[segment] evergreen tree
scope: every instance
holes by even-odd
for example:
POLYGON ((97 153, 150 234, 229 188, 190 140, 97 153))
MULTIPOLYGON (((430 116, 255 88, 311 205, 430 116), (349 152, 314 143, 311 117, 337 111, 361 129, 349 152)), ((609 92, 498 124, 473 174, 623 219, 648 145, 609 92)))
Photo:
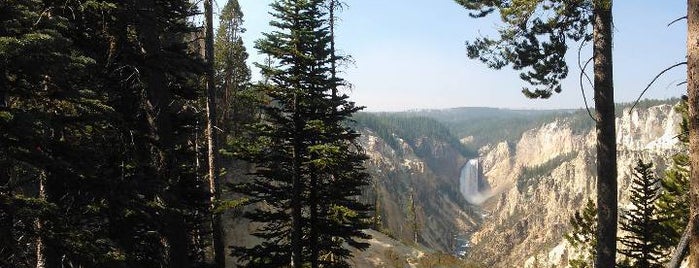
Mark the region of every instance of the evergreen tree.
POLYGON ((248 56, 241 35, 245 30, 243 26, 243 14, 237 0, 229 0, 221 11, 220 20, 215 42, 215 60, 216 80, 218 85, 219 107, 218 115, 220 127, 230 140, 242 132, 242 126, 254 122, 260 102, 257 92, 249 85, 251 76, 250 71, 246 63, 248 56))
POLYGON ((3 223, 0 251, 0 266, 15 267, 37 266, 56 267, 63 265, 93 266, 113 258, 107 254, 112 248, 102 221, 103 208, 96 204, 92 192, 101 188, 99 173, 93 169, 104 164, 99 158, 85 158, 84 155, 101 155, 98 145, 102 143, 101 137, 111 131, 104 117, 112 112, 105 104, 104 94, 91 84, 91 78, 95 73, 95 60, 77 47, 73 25, 67 13, 73 8, 91 11, 102 8, 97 1, 86 1, 82 7, 74 3, 67 5, 46 1, 17 0, 0 2, 3 15, 0 19, 0 83, 4 103, 0 111, 0 157, 3 171, 0 180, 0 219, 3 223))
MULTIPOLYGON (((223 174, 228 174, 229 181, 238 179, 230 175, 237 173, 224 171, 225 170, 242 169, 249 164, 236 160, 230 155, 234 155, 238 146, 250 141, 252 133, 246 126, 259 121, 260 107, 262 103, 262 97, 257 88, 250 85, 251 74, 246 62, 248 55, 241 36, 244 31, 243 25, 243 14, 238 0, 229 0, 222 9, 214 47, 216 81, 217 89, 217 125, 221 133, 221 145, 222 157, 220 161, 223 174)), ((218 200, 218 213, 231 209, 235 209, 246 202, 245 198, 235 200, 218 200)))
POLYGON ((415 190, 411 187, 408 198, 407 205, 406 203, 407 208, 408 228, 411 232, 412 242, 418 245, 419 233, 419 225, 415 203, 415 190))
POLYGON ((151 219, 138 223, 148 226, 145 232, 137 226, 130 226, 132 231, 158 242, 150 247, 163 251, 155 255, 163 258, 155 261, 174 267, 190 267, 201 261, 201 254, 193 242, 192 233, 206 216, 208 194, 194 171, 191 160, 195 158, 189 142, 191 131, 196 121, 190 110, 201 90, 195 80, 202 73, 201 62, 196 59, 196 55, 189 52, 186 40, 196 30, 187 20, 194 14, 190 3, 184 0, 172 1, 144 0, 126 2, 118 6, 121 12, 112 29, 117 42, 117 52, 114 59, 115 68, 127 68, 127 74, 133 77, 130 82, 123 77, 115 77, 122 88, 116 103, 119 113, 126 117, 131 129, 135 131, 136 175, 128 179, 139 180, 142 202, 145 206, 145 216, 151 219))
POLYGON ((220 154, 219 149, 221 146, 219 133, 216 129, 219 122, 217 115, 218 111, 217 107, 218 97, 216 93, 214 46, 213 5, 212 0, 204 0, 205 26, 205 42, 204 56, 206 64, 206 130, 205 134, 207 146, 207 155, 208 171, 207 176, 209 184, 211 219, 211 231, 213 254, 213 262, 214 267, 221 268, 225 268, 224 230, 220 213, 216 213, 217 205, 220 201, 221 197, 221 179, 220 154))
POLYGON ((121 266, 126 267, 189 266, 199 263, 201 251, 190 235, 200 228, 208 195, 190 162, 196 158, 189 142, 196 117, 191 108, 197 95, 199 64, 188 50, 186 40, 194 29, 186 20, 194 13, 187 1, 41 1, 20 0, 1 3, 0 51, 2 75, 0 82, 5 100, 0 117, 0 153, 2 174, 0 192, 0 218, 11 227, 3 232, 0 266, 24 267, 32 263, 52 267, 68 266, 79 267, 121 266))
POLYGON ((687 104, 686 100, 682 100, 674 109, 682 115, 682 120, 678 128, 678 138, 680 141, 681 150, 672 157, 672 165, 665 172, 665 176, 661 179, 662 191, 656 203, 658 208, 658 216, 662 221, 661 223, 664 228, 663 232, 667 239, 663 240, 668 243, 663 244, 663 248, 670 250, 677 246, 684 231, 688 223, 689 213, 689 202, 688 198, 689 184, 689 160, 687 152, 688 140, 688 117, 687 104))
POLYGON ((258 64, 264 76, 269 78, 269 82, 257 85, 272 101, 264 109, 265 121, 257 126, 257 144, 247 150, 246 158, 257 165, 256 177, 252 182, 240 185, 235 190, 248 195, 256 207, 246 217, 263 225, 253 234, 262 239, 261 243, 250 248, 234 247, 234 254, 249 266, 285 266, 290 264, 294 267, 344 266, 351 253, 344 245, 362 249, 369 246, 356 238, 368 238, 361 230, 369 225, 368 212, 370 207, 358 201, 360 191, 368 182, 368 176, 363 170, 362 163, 365 158, 356 142, 358 133, 345 124, 358 109, 344 94, 332 94, 344 82, 331 74, 333 59, 331 53, 327 14, 322 11, 323 0, 304 1, 276 1, 271 4, 275 20, 270 24, 278 29, 268 34, 255 45, 259 50, 270 57, 270 64, 258 64))
POLYGON ((619 250, 619 252, 626 257, 631 267, 662 267, 663 255, 661 244, 665 237, 661 223, 661 219, 657 218, 655 201, 659 198, 660 182, 658 178, 653 174, 652 167, 652 163, 645 163, 639 159, 637 165, 634 170, 630 196, 632 208, 622 214, 622 218, 620 226, 620 229, 629 233, 618 240, 626 247, 619 250))
POLYGON ((564 235, 564 237, 573 247, 582 252, 582 255, 569 260, 569 264, 571 267, 578 268, 593 267, 593 259, 595 255, 596 241, 597 208, 592 200, 589 198, 586 204, 582 211, 578 211, 571 217, 570 222, 572 229, 570 233, 564 235))

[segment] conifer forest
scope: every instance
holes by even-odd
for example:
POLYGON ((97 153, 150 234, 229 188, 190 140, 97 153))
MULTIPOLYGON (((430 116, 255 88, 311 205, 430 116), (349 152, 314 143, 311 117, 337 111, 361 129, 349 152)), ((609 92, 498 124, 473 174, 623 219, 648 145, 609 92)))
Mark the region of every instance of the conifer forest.
MULTIPOLYGON (((687 0, 686 11, 669 24, 686 24, 686 57, 656 74, 638 74, 649 86, 636 92, 638 100, 615 100, 614 60, 625 60, 614 51, 616 0, 444 0, 471 22, 497 23, 492 31, 463 39, 461 60, 520 83, 520 89, 498 92, 478 89, 476 94, 509 95, 553 101, 564 91, 581 91, 586 105, 562 109, 533 109, 473 107, 426 109, 405 107, 402 111, 380 112, 354 99, 355 87, 345 70, 359 66, 344 45, 343 18, 356 0, 267 0, 268 28, 253 40, 246 39, 245 0, 0 0, 0 268, 129 267, 219 268, 238 267, 699 267, 699 0, 687 0), (674 68, 686 68, 676 83, 687 91, 670 99, 641 99, 657 80, 674 68), (574 88, 563 81, 574 77, 574 88)), ((390 102, 406 97, 400 94, 379 101, 390 102)), ((438 88, 424 88, 439 95, 438 88)))

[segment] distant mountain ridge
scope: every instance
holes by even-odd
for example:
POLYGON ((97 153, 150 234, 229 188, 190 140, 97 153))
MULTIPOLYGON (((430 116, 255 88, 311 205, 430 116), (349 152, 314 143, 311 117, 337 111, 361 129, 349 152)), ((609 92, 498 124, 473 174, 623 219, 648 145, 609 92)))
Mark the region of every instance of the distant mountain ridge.
MULTIPOLYGON (((537 110, 482 107, 456 107, 458 108, 413 110, 401 112, 384 112, 358 113, 359 121, 368 114, 380 118, 401 118, 408 120, 424 117, 436 120, 450 131, 450 135, 454 136, 464 144, 466 151, 474 152, 487 145, 503 141, 516 142, 525 131, 535 128, 557 119, 568 118, 572 123, 575 129, 581 131, 594 127, 594 122, 586 109, 549 109, 537 110)), ((635 108, 642 109, 664 104, 673 104, 679 102, 679 97, 665 100, 653 100, 647 99, 637 102, 635 108)), ((631 108, 635 103, 620 103, 616 105, 617 117, 621 116, 622 110, 631 108)), ((590 112, 594 114, 594 109, 590 107, 590 112)))

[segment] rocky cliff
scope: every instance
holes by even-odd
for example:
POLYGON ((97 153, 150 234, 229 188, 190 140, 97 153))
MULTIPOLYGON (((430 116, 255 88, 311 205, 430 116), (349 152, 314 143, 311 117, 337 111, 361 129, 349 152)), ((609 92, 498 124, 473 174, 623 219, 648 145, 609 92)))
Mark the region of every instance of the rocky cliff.
MULTIPOLYGON (((493 188, 499 188, 501 192, 484 203, 482 207, 486 216, 478 230, 471 237, 472 247, 470 257, 487 265, 498 267, 550 267, 566 267, 570 248, 561 236, 568 231, 569 219, 573 213, 581 208, 587 199, 595 199, 595 130, 580 126, 570 118, 563 117, 526 132, 516 143, 503 142, 483 147, 478 158, 482 166, 484 177, 493 188)), ((617 133, 619 196, 622 207, 627 204, 632 169, 637 159, 652 160, 659 171, 664 169, 666 160, 678 150, 676 131, 680 118, 671 105, 664 104, 631 111, 626 108, 617 120, 617 133)))
POLYGON ((424 245, 435 250, 450 252, 455 248, 455 236, 475 230, 478 225, 477 208, 467 203, 458 191, 458 177, 460 168, 467 160, 458 150, 445 141, 434 137, 416 135, 416 138, 406 139, 396 134, 391 135, 393 147, 373 129, 362 127, 360 141, 369 158, 365 166, 372 176, 372 187, 365 192, 366 200, 375 204, 379 218, 376 228, 402 241, 424 245))

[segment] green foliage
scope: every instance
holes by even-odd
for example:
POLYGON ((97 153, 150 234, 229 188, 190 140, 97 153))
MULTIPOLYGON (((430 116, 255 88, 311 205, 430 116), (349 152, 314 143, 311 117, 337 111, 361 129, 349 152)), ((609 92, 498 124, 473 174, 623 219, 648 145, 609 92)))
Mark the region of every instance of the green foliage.
POLYGON ((515 110, 492 108, 471 107, 457 108, 443 110, 431 110, 400 113, 416 117, 422 116, 426 117, 433 118, 445 125, 459 138, 468 137, 473 137, 473 141, 466 145, 469 150, 475 151, 486 145, 504 141, 513 143, 518 141, 522 134, 526 131, 535 128, 556 118, 563 117, 573 111, 563 110, 515 110))
POLYGON ((223 200, 218 203, 215 208, 213 212, 214 213, 223 213, 231 210, 238 211, 242 210, 242 208, 250 202, 247 198, 238 198, 240 199, 228 200, 223 200))
POLYGON ((246 30, 242 27, 243 19, 243 14, 237 0, 229 0, 221 11, 220 20, 214 44, 215 60, 214 64, 217 89, 217 110, 218 125, 223 131, 226 140, 240 139, 245 130, 244 126, 256 121, 259 107, 262 103, 262 93, 250 85, 251 72, 246 63, 248 55, 241 36, 246 30))
POLYGON ((666 239, 661 222, 657 215, 655 203, 659 196, 660 184, 659 179, 653 174, 652 167, 652 163, 645 163, 639 159, 637 165, 634 170, 630 196, 632 208, 622 212, 620 225, 620 229, 629 233, 618 240, 626 247, 620 249, 618 252, 625 256, 632 267, 664 267, 662 263, 664 259, 662 248, 663 241, 666 239))
POLYGON ((469 157, 473 157, 477 156, 477 151, 465 147, 452 133, 448 128, 436 120, 428 117, 386 113, 358 113, 352 117, 360 126, 368 128, 374 132, 401 156, 404 152, 399 139, 404 139, 419 156, 423 156, 415 144, 415 141, 423 137, 428 137, 445 141, 452 147, 457 149, 464 156, 469 157))
POLYGON ((658 208, 658 217, 662 220, 663 232, 666 238, 664 241, 663 247, 668 250, 673 249, 678 243, 688 223, 689 211, 689 167, 690 169, 689 157, 687 153, 688 147, 688 117, 687 102, 683 100, 675 108, 682 116, 682 120, 678 128, 678 138, 681 142, 681 150, 672 157, 672 165, 665 171, 665 175, 661 180, 662 189, 656 204, 658 208))
POLYGON ((520 78, 535 87, 533 90, 525 87, 522 91, 529 98, 548 98, 555 92, 561 92, 560 81, 567 77, 569 69, 565 61, 565 55, 568 49, 568 41, 591 41, 592 37, 589 27, 592 21, 593 1, 586 0, 566 1, 559 0, 549 1, 528 0, 524 1, 461 0, 454 0, 459 4, 471 11, 470 16, 476 18, 484 17, 495 12, 499 13, 501 22, 505 25, 498 30, 499 39, 494 39, 483 37, 467 43, 467 51, 470 58, 480 60, 492 68, 497 69, 510 65, 516 70, 522 70, 520 78))
MULTIPOLYGON (((662 100, 658 99, 643 99, 633 103, 617 103, 615 106, 615 112, 617 117, 621 116, 623 111, 634 106, 634 110, 643 110, 652 107, 665 104, 676 105, 682 106, 684 101, 681 98, 671 98, 662 100)), ((682 109, 679 107, 674 107, 678 112, 682 109)))
MULTIPOLYGON (((0 122, 0 184, 2 235, 0 243, 0 267, 23 267, 36 261, 36 252, 31 248, 39 239, 54 251, 62 251, 67 260, 84 265, 94 265, 110 260, 106 254, 113 246, 105 240, 105 226, 101 225, 103 209, 94 205, 95 195, 86 191, 101 188, 98 182, 99 175, 94 169, 104 164, 99 159, 85 158, 86 155, 100 155, 101 136, 110 132, 104 117, 112 111, 105 108, 103 92, 93 93, 90 81, 96 61, 77 47, 72 35, 74 29, 65 13, 69 7, 60 7, 40 1, 3 1, 0 6, 3 15, 0 22, 0 94, 3 100, 3 118, 0 122), (47 9, 53 9, 52 16, 42 13, 47 9), (46 195, 37 194, 43 185, 46 195), (42 222, 40 228, 35 222, 42 222)), ((56 265, 59 261, 47 250, 47 265, 56 265)))
POLYGON ((263 121, 252 126, 252 146, 242 146, 237 156, 256 164, 255 178, 248 182, 234 185, 235 191, 248 197, 253 208, 243 215, 260 226, 253 234, 260 239, 260 243, 249 247, 233 246, 233 255, 238 257, 242 265, 257 267, 286 266, 293 259, 293 266, 346 266, 351 253, 347 246, 364 249, 369 245, 359 240, 370 237, 361 231, 370 225, 368 212, 372 206, 357 201, 361 191, 368 183, 368 175, 363 169, 363 162, 366 158, 357 144, 358 133, 346 124, 354 113, 362 109, 349 102, 346 94, 335 94, 337 88, 344 85, 344 81, 334 76, 332 50, 330 46, 331 37, 328 27, 328 16, 323 10, 324 0, 304 1, 276 1, 271 4, 274 20, 270 23, 276 29, 256 42, 257 49, 268 56, 267 64, 257 64, 267 81, 254 86, 270 100, 264 107, 263 121))
POLYGON ((572 247, 583 253, 580 255, 575 257, 571 256, 569 260, 569 266, 576 268, 586 268, 593 267, 593 256, 595 255, 596 241, 597 209, 595 203, 589 198, 586 204, 582 211, 578 211, 570 218, 570 223, 572 230, 570 233, 564 235, 564 237, 572 247))
MULTIPOLYGON (((441 110, 427 110, 387 113, 360 113, 355 115, 355 119, 360 124, 372 130, 400 154, 401 149, 397 141, 392 134, 399 136, 405 133, 422 133, 418 135, 433 135, 448 139, 452 146, 456 146, 466 156, 476 156, 478 149, 486 145, 504 141, 515 144, 521 137, 524 132, 554 121, 559 120, 566 123, 575 134, 584 134, 594 129, 595 123, 585 109, 565 110, 516 110, 476 107, 466 107, 441 110), (422 128, 411 123, 423 121, 433 119, 442 125, 432 128, 422 128), (457 145, 458 139, 472 136, 472 141, 464 145, 457 145)), ((657 100, 647 100, 641 100, 636 106, 636 110, 664 104, 675 104, 679 99, 657 100)), ((616 106, 617 117, 626 109, 631 107, 633 103, 621 103, 616 106)))
POLYGON ((201 231, 200 216, 209 213, 206 203, 208 198, 191 162, 177 162, 184 159, 197 159, 192 144, 197 116, 192 112, 197 92, 196 82, 200 64, 188 50, 186 37, 196 30, 187 21, 194 11, 188 1, 47 1, 13 0, 0 3, 0 82, 1 109, 0 130, 0 231, 0 267, 25 267, 37 261, 36 243, 46 244, 42 253, 47 267, 146 267, 195 265, 201 262, 201 244, 195 244, 189 234, 201 231))
POLYGON ((524 167, 520 175, 517 180, 517 188, 519 192, 524 192, 530 187, 538 182, 538 180, 546 176, 551 176, 551 172, 557 168, 562 164, 571 160, 577 157, 578 153, 575 151, 560 155, 559 155, 539 165, 531 167, 524 167))

